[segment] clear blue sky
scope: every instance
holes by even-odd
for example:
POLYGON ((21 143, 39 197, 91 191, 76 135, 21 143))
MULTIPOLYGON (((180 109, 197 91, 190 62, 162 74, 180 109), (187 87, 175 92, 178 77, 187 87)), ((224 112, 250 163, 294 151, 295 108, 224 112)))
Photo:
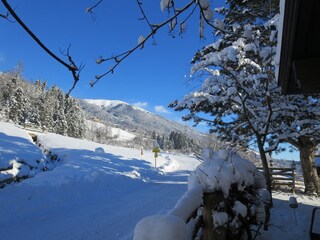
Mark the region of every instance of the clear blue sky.
MULTIPOLYGON (((156 47, 148 42, 143 50, 139 50, 129 57, 116 69, 114 74, 101 79, 92 89, 89 85, 89 81, 97 74, 105 73, 109 65, 98 65, 94 62, 100 55, 107 57, 128 50, 137 44, 138 36, 149 34, 149 28, 145 21, 138 21, 141 15, 135 0, 113 1, 105 0, 95 11, 95 19, 85 12, 86 8, 94 5, 97 1, 62 0, 50 1, 28 0, 24 1, 10 0, 10 4, 25 23, 40 39, 49 49, 61 57, 60 49, 64 50, 71 44, 71 54, 77 63, 86 63, 85 67, 81 73, 81 79, 71 94, 73 97, 80 98, 121 100, 132 104, 143 103, 145 109, 157 113, 173 120, 180 121, 182 114, 176 113, 166 106, 172 101, 181 98, 200 83, 189 83, 190 61, 196 51, 214 40, 209 28, 206 29, 206 40, 200 40, 198 32, 198 12, 188 22, 186 32, 181 38, 177 31, 174 39, 170 36, 166 27, 156 34, 156 47)), ((30 80, 47 80, 49 85, 56 84, 66 92, 70 89, 73 82, 70 72, 44 52, 17 23, 11 23, 0 18, 0 71, 7 71, 12 69, 20 62, 24 63, 24 76, 30 80)), ((143 5, 152 23, 158 23, 166 19, 168 13, 161 13, 159 0, 144 0, 143 5)), ((213 1, 217 6, 221 6, 223 0, 213 1)), ((0 4, 0 12, 4 13, 4 7, 0 4)), ((206 126, 199 126, 202 131, 206 130, 206 126)), ((297 159, 290 154, 286 158, 297 159)))
MULTIPOLYGON (((111 1, 105 0, 95 11, 96 17, 94 21, 90 14, 86 14, 85 9, 97 1, 62 0, 52 1, 16 1, 12 0, 10 3, 25 22, 40 39, 54 52, 61 57, 60 49, 66 49, 71 43, 71 54, 78 64, 82 62, 87 64, 81 73, 81 79, 76 88, 71 95, 78 98, 117 99, 131 103, 142 102, 147 103, 146 109, 154 111, 154 106, 166 106, 173 100, 181 97, 190 90, 187 83, 190 69, 190 61, 196 51, 204 46, 204 40, 199 39, 197 26, 198 20, 189 21, 194 25, 187 25, 187 32, 181 37, 176 32, 176 39, 169 36, 167 27, 156 35, 157 46, 153 46, 150 41, 143 50, 139 50, 129 57, 116 69, 115 73, 104 78, 91 89, 89 82, 94 76, 107 70, 109 65, 96 65, 95 60, 100 56, 109 57, 113 54, 120 53, 131 48, 136 45, 140 35, 147 35, 149 28, 145 22, 137 20, 141 15, 135 1, 111 1)), ((25 78, 33 80, 47 80, 50 86, 54 83, 66 91, 71 87, 73 80, 69 71, 46 54, 24 31, 17 23, 10 23, 0 19, 2 36, 0 40, 0 71, 11 70, 19 61, 23 62, 25 78)), ((159 5, 160 0, 144 1, 144 6, 153 23, 157 23, 166 18, 167 14, 161 12, 159 5)), ((208 33, 207 38, 212 40, 212 34, 208 33)))

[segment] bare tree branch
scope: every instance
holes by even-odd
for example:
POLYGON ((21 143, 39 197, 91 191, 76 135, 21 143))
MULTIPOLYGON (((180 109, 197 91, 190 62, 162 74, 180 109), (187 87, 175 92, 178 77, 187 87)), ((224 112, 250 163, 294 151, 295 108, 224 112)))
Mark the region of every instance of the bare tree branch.
MULTIPOLYGON (((104 73, 100 75, 96 75, 94 80, 93 80, 89 83, 92 87, 102 78, 107 75, 111 73, 112 74, 119 64, 129 56, 135 51, 140 48, 143 48, 144 44, 157 33, 158 30, 169 23, 173 20, 177 18, 180 14, 184 12, 197 2, 193 1, 195 0, 192 0, 180 9, 176 9, 174 15, 169 18, 161 23, 157 24, 151 24, 145 14, 143 10, 142 11, 144 18, 148 23, 151 29, 148 35, 134 47, 131 49, 122 53, 109 58, 105 58, 101 57, 96 61, 99 65, 100 64, 106 61, 114 60, 115 61, 114 65, 111 66, 109 70, 104 73)), ((140 9, 142 9, 141 2, 138 0, 137 1, 140 9)))
POLYGON ((67 57, 69 61, 71 66, 73 66, 78 69, 76 72, 72 72, 73 78, 74 78, 74 82, 71 88, 66 95, 67 97, 75 87, 78 81, 79 81, 79 77, 80 73, 85 66, 85 64, 81 64, 79 65, 81 66, 77 67, 74 61, 70 55, 69 53, 70 51, 71 45, 70 43, 68 47, 65 51, 61 51, 60 49, 61 54, 67 57))
POLYGON ((67 63, 57 56, 44 45, 40 40, 24 23, 15 12, 11 7, 6 0, 0 0, 12 16, 19 24, 33 39, 44 51, 57 61, 64 66, 70 71, 71 71, 74 81, 73 88, 69 91, 68 95, 69 94, 79 80, 79 69, 69 54, 69 50, 68 49, 66 57, 67 56, 70 63, 69 64, 67 63))

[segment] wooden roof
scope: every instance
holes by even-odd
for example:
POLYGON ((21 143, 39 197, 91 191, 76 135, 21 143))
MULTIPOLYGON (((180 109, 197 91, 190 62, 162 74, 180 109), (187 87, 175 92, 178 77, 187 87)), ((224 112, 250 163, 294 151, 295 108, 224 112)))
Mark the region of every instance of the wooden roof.
POLYGON ((282 94, 320 93, 320 0, 285 0, 285 8, 283 30, 278 81, 282 89, 282 94))

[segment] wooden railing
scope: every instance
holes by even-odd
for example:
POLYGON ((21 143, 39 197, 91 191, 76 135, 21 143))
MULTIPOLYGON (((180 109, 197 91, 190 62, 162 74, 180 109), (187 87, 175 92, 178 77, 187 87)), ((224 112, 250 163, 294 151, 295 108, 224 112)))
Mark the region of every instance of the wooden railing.
MULTIPOLYGON (((271 177, 272 184, 272 188, 274 188, 277 186, 287 186, 291 187, 293 194, 295 191, 295 176, 296 178, 295 168, 287 168, 273 167, 275 168, 270 167, 269 169, 271 177)), ((258 168, 258 169, 263 171, 263 168, 258 168)))

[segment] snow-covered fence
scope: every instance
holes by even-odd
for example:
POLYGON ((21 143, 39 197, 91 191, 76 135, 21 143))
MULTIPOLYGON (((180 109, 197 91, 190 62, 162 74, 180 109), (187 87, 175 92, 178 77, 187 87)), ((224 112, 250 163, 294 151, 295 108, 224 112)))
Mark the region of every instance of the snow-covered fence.
MULTIPOLYGON (((273 168, 269 168, 270 173, 271 177, 272 184, 272 188, 274 188, 277 186, 286 186, 290 187, 293 193, 295 193, 295 178, 296 176, 295 169, 294 167, 290 168, 284 168, 277 167, 273 168)), ((260 167, 259 170, 263 171, 262 167, 261 169, 260 167)))
POLYGON ((136 225, 134 232, 134 240, 156 240, 160 239, 173 240, 187 239, 191 240, 200 238, 204 240, 215 239, 231 239, 240 238, 244 236, 251 237, 250 225, 255 224, 259 225, 265 223, 266 217, 266 206, 270 200, 270 193, 266 198, 265 181, 262 173, 258 171, 252 162, 241 158, 238 155, 224 151, 220 151, 214 153, 204 154, 203 161, 189 177, 188 191, 183 195, 174 208, 166 215, 158 216, 150 216, 143 219, 136 225))

